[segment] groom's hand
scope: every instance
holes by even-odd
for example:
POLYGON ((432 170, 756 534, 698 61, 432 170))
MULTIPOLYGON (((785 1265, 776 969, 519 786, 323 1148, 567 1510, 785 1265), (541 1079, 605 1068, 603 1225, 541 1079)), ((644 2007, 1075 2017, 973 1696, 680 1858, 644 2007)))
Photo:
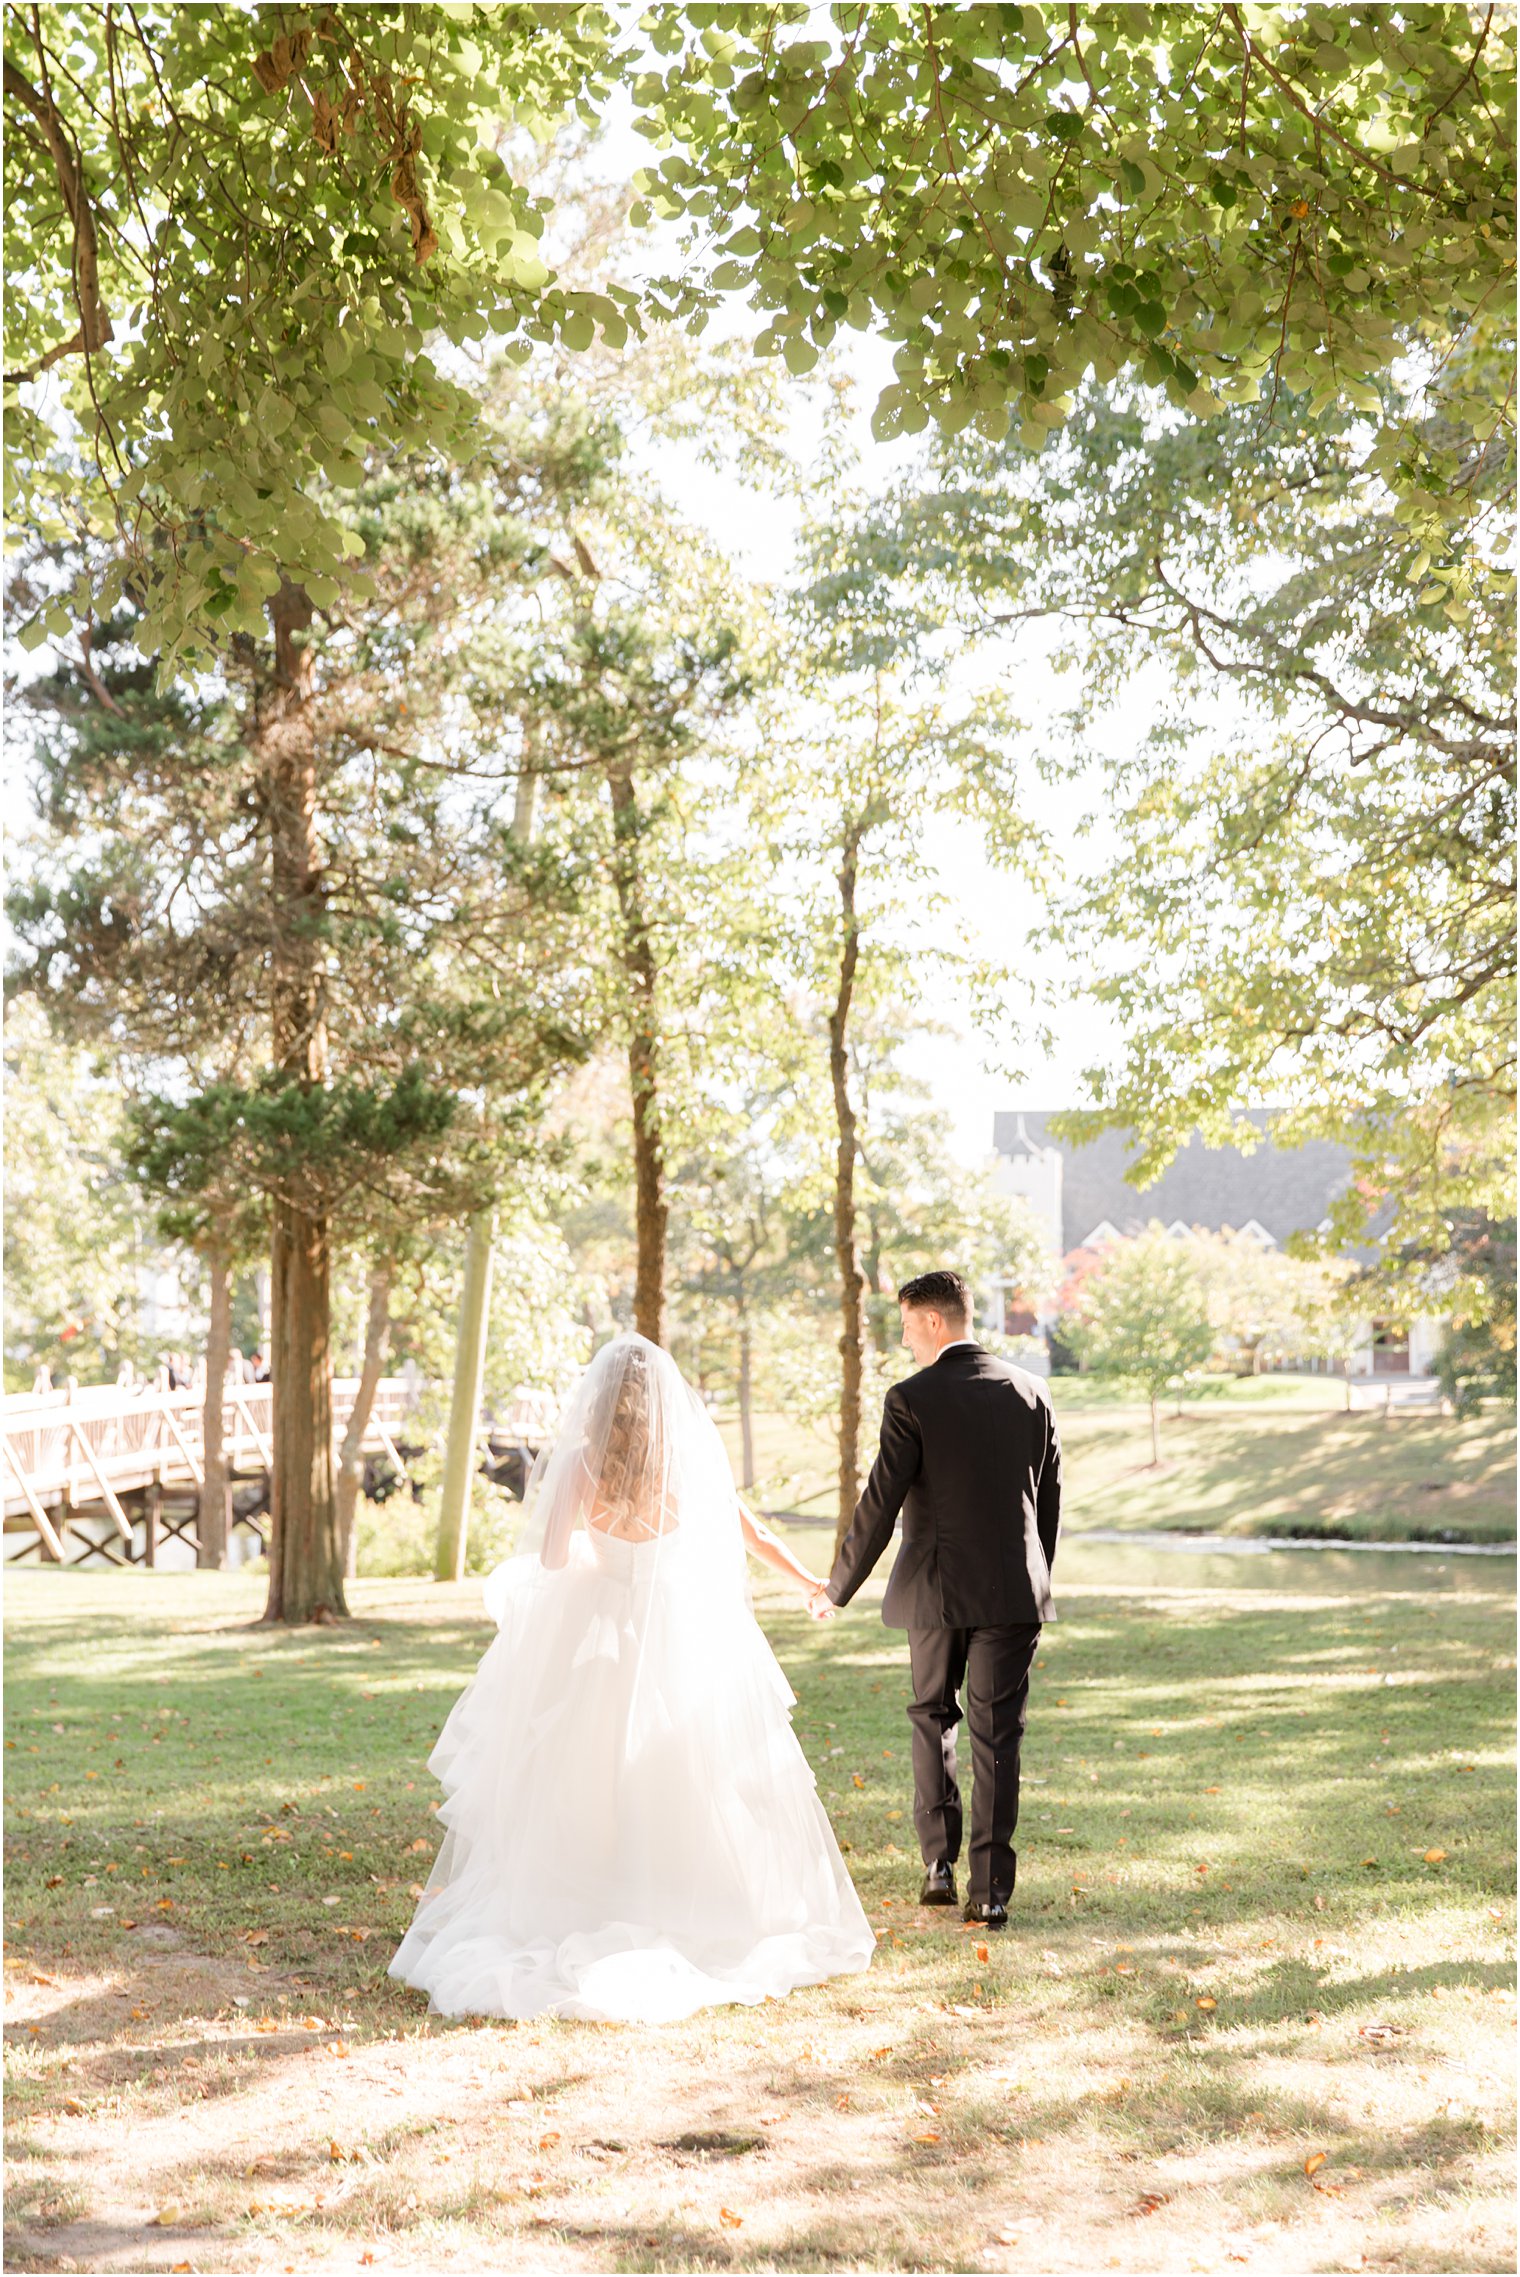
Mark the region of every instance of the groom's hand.
POLYGON ((826 1621, 836 1616, 838 1608, 828 1596, 826 1585, 820 1582, 810 1594, 808 1601, 808 1610, 815 1620, 826 1621))

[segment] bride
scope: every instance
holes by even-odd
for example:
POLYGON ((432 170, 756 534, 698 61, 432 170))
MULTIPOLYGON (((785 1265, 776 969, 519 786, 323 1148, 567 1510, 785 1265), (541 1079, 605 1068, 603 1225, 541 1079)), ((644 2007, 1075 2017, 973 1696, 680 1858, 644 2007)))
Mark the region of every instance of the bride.
POLYGON ((751 1612, 744 1546, 810 1593, 815 1580, 739 1500, 716 1427, 668 1354, 639 1335, 621 1334, 597 1354, 575 1388, 556 1439, 534 1463, 517 1548, 485 1580, 485 1599, 498 1631, 444 1725, 428 1762, 446 1792, 437 1815, 447 1834, 388 1973, 428 1993, 439 2013, 663 2022, 718 2003, 751 2003, 869 1965, 874 1940, 789 1720, 793 1694, 751 1612))

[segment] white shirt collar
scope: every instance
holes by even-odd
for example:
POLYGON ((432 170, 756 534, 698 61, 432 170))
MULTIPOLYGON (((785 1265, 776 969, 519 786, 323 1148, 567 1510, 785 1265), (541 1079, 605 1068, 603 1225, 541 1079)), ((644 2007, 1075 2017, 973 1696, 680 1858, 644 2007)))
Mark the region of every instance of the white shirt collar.
POLYGON ((977 1340, 971 1337, 951 1340, 944 1345, 936 1356, 936 1362, 944 1353, 962 1346, 968 1346, 978 1349, 977 1340))

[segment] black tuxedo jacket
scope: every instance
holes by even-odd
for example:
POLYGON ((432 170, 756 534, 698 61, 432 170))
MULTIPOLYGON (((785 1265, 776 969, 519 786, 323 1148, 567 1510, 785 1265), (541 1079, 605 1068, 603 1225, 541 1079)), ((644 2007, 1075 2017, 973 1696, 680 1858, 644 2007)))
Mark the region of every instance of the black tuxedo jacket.
POLYGON ((902 1543, 884 1595, 883 1621, 904 1629, 965 1628, 1042 1621, 1053 1615, 1050 1580, 1059 1529, 1061 1472, 1059 1442, 1044 1382, 970 1343, 948 1347, 935 1362, 889 1389, 884 1405, 879 1452, 828 1581, 827 1593, 835 1604, 845 1605, 861 1586, 888 1545, 901 1511, 902 1543))

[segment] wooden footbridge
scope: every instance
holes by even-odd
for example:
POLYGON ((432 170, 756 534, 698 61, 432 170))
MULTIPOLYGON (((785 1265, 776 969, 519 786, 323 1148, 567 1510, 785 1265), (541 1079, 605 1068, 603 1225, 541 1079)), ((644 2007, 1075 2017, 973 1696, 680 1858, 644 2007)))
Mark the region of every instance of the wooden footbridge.
MULTIPOLYGON (((71 1386, 62 1390, 5 1396, 0 1403, 0 1455, 3 1459, 4 1560, 76 1565, 91 1560, 156 1567, 161 1546, 176 1541, 193 1554, 204 1476, 204 1390, 165 1391, 147 1386, 71 1386)), ((267 1550, 269 1468, 272 1456, 272 1391, 269 1383, 227 1383, 223 1398, 224 1457, 229 1481, 228 1537, 230 1562, 240 1563, 267 1550)), ((554 1425, 554 1403, 524 1390, 479 1430, 483 1469, 519 1493, 533 1455, 554 1425)), ((409 1417, 416 1402, 415 1384, 400 1376, 379 1381, 361 1446, 369 1459, 384 1458, 398 1487, 408 1479, 409 1417)), ((344 1436, 359 1388, 357 1379, 338 1378, 332 1386, 335 1445, 344 1436)))
MULTIPOLYGON (((35 1556, 42 1563, 77 1564, 97 1556, 111 1563, 156 1565, 161 1545, 177 1539, 193 1550, 203 1477, 204 1391, 106 1385, 6 1396, 0 1406, 0 1453, 3 1457, 5 1563, 35 1556)), ((272 1389, 268 1383, 227 1383, 223 1406, 224 1458, 231 1487, 228 1533, 234 1563, 267 1548, 267 1488, 272 1449, 272 1389)), ((405 1379, 392 1378, 379 1383, 362 1445, 368 1454, 385 1456, 402 1481, 408 1473, 401 1445, 414 1392, 405 1379)), ((353 1408, 358 1379, 337 1379, 333 1386, 334 1438, 341 1438, 353 1408)))

